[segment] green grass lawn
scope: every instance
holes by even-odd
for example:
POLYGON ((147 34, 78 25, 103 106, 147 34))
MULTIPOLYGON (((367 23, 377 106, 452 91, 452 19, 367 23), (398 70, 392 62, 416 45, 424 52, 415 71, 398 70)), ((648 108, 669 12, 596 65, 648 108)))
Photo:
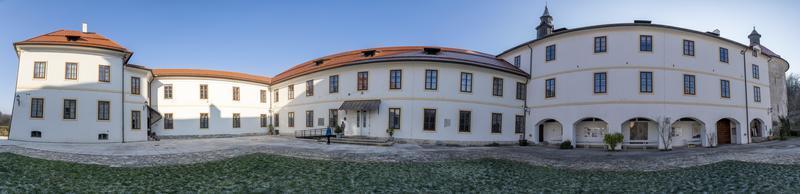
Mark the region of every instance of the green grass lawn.
POLYGON ((726 162, 691 168, 653 172, 619 172, 563 170, 534 166, 517 162, 489 159, 464 161, 426 163, 360 163, 303 159, 261 154, 254 154, 221 161, 189 165, 137 168, 119 168, 36 159, 7 153, 0 153, 0 193, 17 193, 21 192, 52 193, 118 192, 135 193, 176 192, 304 192, 328 193, 401 192, 503 192, 507 193, 532 192, 576 192, 589 191, 602 193, 615 192, 633 192, 722 191, 745 192, 755 191, 767 193, 800 191, 800 166, 762 164, 738 162, 726 162))

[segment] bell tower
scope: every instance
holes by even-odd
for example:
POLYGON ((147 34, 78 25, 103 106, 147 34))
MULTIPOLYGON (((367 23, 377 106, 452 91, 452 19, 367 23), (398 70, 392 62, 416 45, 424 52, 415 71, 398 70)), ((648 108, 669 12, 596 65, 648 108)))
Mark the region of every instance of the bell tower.
POLYGON ((553 19, 550 15, 547 6, 545 6, 544 12, 542 16, 540 16, 540 24, 536 27, 537 33, 537 39, 544 37, 550 34, 552 34, 554 27, 553 22, 552 24, 553 19))

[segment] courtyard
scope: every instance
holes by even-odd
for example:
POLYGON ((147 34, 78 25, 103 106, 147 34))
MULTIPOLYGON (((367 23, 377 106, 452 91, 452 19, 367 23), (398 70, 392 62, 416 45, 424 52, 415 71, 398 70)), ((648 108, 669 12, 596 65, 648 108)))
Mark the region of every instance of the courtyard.
POLYGON ((398 144, 388 147, 378 147, 336 144, 328 145, 312 141, 285 137, 256 136, 250 137, 168 140, 118 144, 73 144, 0 141, 0 192, 173 192, 184 191, 207 192, 419 192, 674 192, 681 191, 777 192, 798 191, 800 178, 800 139, 708 148, 678 148, 670 152, 634 149, 617 152, 607 152, 600 149, 583 149, 565 150, 540 146, 460 147, 406 144, 398 144))

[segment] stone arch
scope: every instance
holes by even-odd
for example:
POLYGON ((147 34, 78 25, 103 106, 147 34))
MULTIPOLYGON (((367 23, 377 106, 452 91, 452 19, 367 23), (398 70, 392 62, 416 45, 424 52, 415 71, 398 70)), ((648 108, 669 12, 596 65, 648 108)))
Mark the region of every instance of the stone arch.
POLYGON ((582 146, 586 147, 591 146, 603 146, 603 138, 605 134, 609 133, 608 124, 605 120, 595 117, 586 117, 588 118, 578 119, 573 125, 574 131, 573 136, 575 146, 582 146))
POLYGON ((766 126, 762 119, 759 118, 755 118, 750 121, 749 129, 750 129, 749 133, 750 133, 752 137, 760 137, 758 138, 767 137, 765 136, 766 132, 766 126))
POLYGON ((694 117, 682 117, 677 119, 671 124, 672 136, 672 146, 679 146, 702 145, 703 140, 706 136, 706 127, 705 123, 701 120, 694 117))
POLYGON ((622 133, 624 137, 623 147, 630 146, 653 147, 658 147, 659 142, 658 123, 655 119, 653 119, 646 117, 635 117, 625 121, 621 125, 622 133))
POLYGON ((713 143, 712 146, 714 145, 733 144, 738 142, 739 138, 739 134, 740 125, 738 120, 729 117, 725 117, 718 120, 716 122, 714 133, 709 136, 709 142, 713 143))
POLYGON ((558 121, 554 119, 543 119, 536 124, 537 128, 538 137, 537 142, 545 144, 557 144, 563 142, 563 125, 558 121))

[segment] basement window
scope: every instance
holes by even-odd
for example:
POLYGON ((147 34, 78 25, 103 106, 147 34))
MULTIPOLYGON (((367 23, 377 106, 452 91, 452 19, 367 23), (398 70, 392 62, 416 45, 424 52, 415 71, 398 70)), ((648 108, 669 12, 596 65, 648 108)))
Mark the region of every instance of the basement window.
POLYGON ((425 54, 432 55, 436 55, 442 50, 439 48, 425 48, 423 49, 425 54))
POLYGON ((104 133, 100 133, 99 135, 98 133, 98 140, 108 140, 108 134, 104 133))
POLYGON ((67 40, 70 41, 76 41, 80 40, 81 37, 79 36, 66 36, 67 40))
POLYGON ((376 51, 377 50, 365 50, 367 51, 362 51, 363 57, 373 57, 375 55, 376 51))
POLYGON ((31 131, 31 137, 34 138, 41 138, 42 136, 42 135, 41 131, 31 131))

